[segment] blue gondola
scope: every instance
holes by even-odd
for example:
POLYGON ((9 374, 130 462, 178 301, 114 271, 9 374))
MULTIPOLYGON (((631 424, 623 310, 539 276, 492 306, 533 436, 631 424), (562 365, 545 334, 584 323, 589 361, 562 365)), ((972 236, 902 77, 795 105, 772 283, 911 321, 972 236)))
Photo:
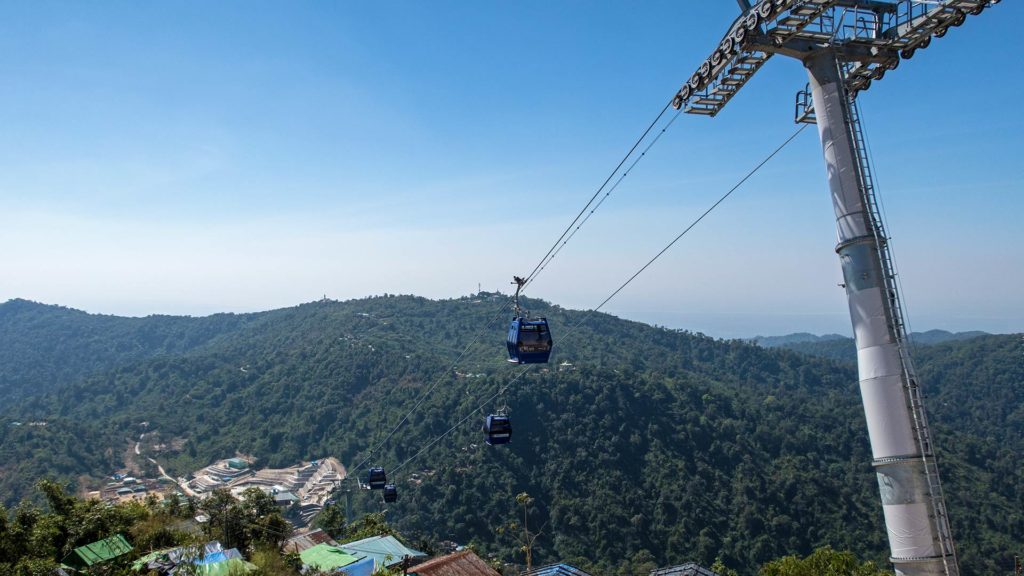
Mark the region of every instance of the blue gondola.
POLYGON ((509 443, 511 438, 512 430, 510 419, 507 415, 493 414, 485 418, 483 429, 485 433, 485 442, 490 445, 497 445, 509 443))
POLYGON ((509 328, 507 340, 507 346, 510 362, 520 364, 547 363, 549 359, 553 344, 549 326, 546 318, 531 319, 522 313, 519 303, 519 293, 528 280, 518 277, 514 277, 514 283, 517 287, 514 298, 515 308, 514 317, 509 328))
POLYGON ((383 488, 383 494, 384 502, 389 503, 397 501, 397 487, 393 484, 386 484, 383 488))
POLYGON ((547 363, 551 353, 553 342, 546 318, 529 319, 521 317, 515 317, 511 322, 508 334, 507 345, 510 362, 520 364, 547 363))
POLYGON ((387 483, 387 480, 384 468, 380 467, 373 467, 375 468, 370 468, 368 477, 367 484, 371 490, 384 489, 387 483))

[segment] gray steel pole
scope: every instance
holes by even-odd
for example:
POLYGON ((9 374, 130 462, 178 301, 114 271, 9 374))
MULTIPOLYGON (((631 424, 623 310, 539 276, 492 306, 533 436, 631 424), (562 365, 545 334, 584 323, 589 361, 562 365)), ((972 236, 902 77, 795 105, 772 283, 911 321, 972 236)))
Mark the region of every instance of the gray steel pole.
POLYGON ((898 313, 898 294, 887 271, 879 225, 872 216, 872 201, 862 177, 848 97, 844 88, 835 52, 829 49, 815 49, 804 60, 809 75, 816 118, 824 154, 830 190, 837 221, 838 243, 836 250, 840 257, 857 350, 860 387, 894 568, 898 576, 960 576, 931 448, 923 409, 905 343, 898 313))

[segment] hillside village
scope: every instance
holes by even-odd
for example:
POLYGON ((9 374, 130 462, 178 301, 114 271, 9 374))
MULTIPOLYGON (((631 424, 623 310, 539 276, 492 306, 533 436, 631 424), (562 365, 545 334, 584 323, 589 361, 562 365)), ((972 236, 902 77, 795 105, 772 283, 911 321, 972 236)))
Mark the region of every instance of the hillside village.
POLYGON ((286 511, 294 524, 301 527, 307 526, 322 510, 329 500, 333 491, 338 488, 346 473, 341 463, 336 458, 326 458, 283 469, 262 469, 254 472, 249 466, 249 462, 238 457, 220 461, 193 474, 193 478, 184 484, 188 494, 201 496, 220 488, 227 489, 238 498, 246 489, 255 488, 271 493, 276 504, 286 511))
MULTIPOLYGON (((349 576, 366 576, 396 574, 419 576, 499 576, 510 574, 522 576, 592 576, 585 571, 566 563, 558 563, 524 571, 516 565, 497 565, 481 558, 472 550, 458 545, 432 558, 426 553, 408 547, 394 535, 373 536, 343 543, 338 542, 322 529, 297 533, 283 542, 281 551, 297 559, 301 566, 301 573, 328 573, 349 576)), ((216 539, 198 545, 176 547, 156 550, 140 556, 130 564, 132 572, 160 576, 193 572, 202 576, 234 576, 260 572, 259 568, 248 560, 246 554, 237 548, 226 548, 216 539)), ((63 561, 58 573, 62 576, 78 573, 85 574, 108 573, 107 567, 128 556, 139 556, 121 533, 111 537, 76 548, 63 561)), ((715 572, 692 562, 653 570, 648 576, 721 576, 715 572)))
MULTIPOLYGON (((0 523, 0 575, 44 576, 102 575, 189 576, 398 576, 592 576, 588 572, 565 561, 534 567, 531 563, 532 533, 523 529, 526 565, 504 562, 492 554, 483 559, 473 548, 446 541, 436 544, 421 539, 414 548, 384 521, 384 513, 369 514, 326 528, 296 528, 280 517, 280 501, 271 497, 276 487, 273 481, 301 481, 297 491, 316 499, 338 470, 332 458, 311 462, 282 471, 250 471, 246 460, 227 459, 207 467, 203 471, 240 471, 235 478, 221 483, 234 483, 237 490, 247 478, 250 485, 240 492, 219 485, 201 495, 172 494, 159 501, 154 494, 105 502, 95 498, 81 499, 68 494, 59 484, 44 479, 36 486, 48 504, 44 510, 24 502, 8 522, 0 523)), ((850 552, 837 552, 825 546, 806 558, 788 557, 761 567, 761 576, 799 576, 824 573, 814 567, 829 566, 852 576, 882 576, 872 562, 859 563, 850 552)), ((739 576, 717 560, 711 570, 693 562, 658 568, 648 560, 611 573, 617 576, 739 576)))
MULTIPOLYGON (((296 535, 286 540, 281 547, 282 551, 298 559, 303 574, 336 574, 346 576, 367 576, 397 574, 416 576, 500 576, 504 573, 522 576, 592 576, 585 571, 566 563, 557 563, 523 571, 512 565, 503 572, 491 562, 484 561, 472 550, 461 547, 433 557, 408 547, 393 535, 374 536, 340 544, 321 529, 296 535)), ((237 576, 243 574, 258 574, 262 571, 236 548, 226 548, 216 539, 191 547, 178 547, 152 551, 131 562, 131 572, 160 576, 189 573, 205 576, 237 576)), ((63 576, 75 573, 107 573, 107 568, 135 551, 122 535, 118 535, 75 549, 65 560, 58 572, 63 576)), ((652 570, 648 576, 721 576, 715 572, 690 561, 684 564, 652 570)))
MULTIPOLYGON (((332 456, 279 469, 254 467, 255 458, 236 456, 219 460, 184 477, 173 479, 152 458, 145 458, 157 467, 159 478, 145 478, 126 475, 139 466, 132 466, 112 475, 107 485, 84 495, 109 505, 163 501, 177 503, 196 513, 184 524, 196 535, 216 534, 211 514, 203 505, 218 495, 226 494, 243 504, 253 488, 270 498, 278 512, 287 519, 289 534, 280 534, 279 551, 298 561, 302 572, 334 573, 350 576, 369 576, 401 573, 422 576, 500 576, 504 574, 519 574, 523 576, 592 576, 581 569, 566 563, 556 563, 539 568, 501 563, 496 558, 482 559, 473 550, 448 541, 437 544, 438 553, 432 554, 409 547, 393 534, 379 534, 340 542, 323 529, 310 527, 327 505, 334 503, 333 495, 347 475, 345 467, 332 456)), ((162 576, 193 571, 200 576, 234 576, 262 571, 247 557, 253 550, 226 547, 220 540, 212 539, 188 546, 167 547, 140 553, 123 534, 118 533, 74 549, 61 562, 60 575, 106 573, 111 565, 131 559, 131 572, 162 576)), ((682 565, 655 569, 649 576, 721 576, 713 571, 690 561, 682 565)), ((145 457, 139 447, 144 433, 133 451, 137 458, 145 457)), ((559 370, 574 369, 570 364, 559 370)))
POLYGON ((333 457, 314 460, 283 469, 255 469, 250 466, 255 462, 251 458, 234 457, 220 460, 190 474, 188 478, 171 478, 159 468, 161 475, 157 478, 145 478, 127 475, 124 471, 113 474, 102 489, 85 492, 85 497, 98 499, 108 503, 142 500, 151 495, 158 498, 175 497, 194 497, 200 502, 216 490, 224 489, 238 499, 249 488, 256 488, 270 495, 283 513, 296 528, 307 527, 330 500, 332 492, 339 487, 346 474, 344 466, 333 457))
MULTIPOLYGON (((266 573, 266 569, 251 562, 250 555, 259 554, 255 542, 243 547, 228 547, 218 539, 202 539, 218 532, 212 509, 223 504, 211 502, 228 497, 245 505, 254 493, 265 495, 281 515, 287 517, 288 533, 273 533, 278 552, 293 562, 302 574, 310 573, 367 576, 397 574, 420 576, 499 576, 510 574, 525 576, 592 576, 582 569, 563 562, 536 568, 504 563, 493 557, 484 560, 471 549, 449 541, 437 544, 438 551, 430 553, 409 547, 397 535, 385 533, 340 541, 323 529, 309 527, 326 506, 335 502, 332 497, 346 476, 346 468, 334 457, 323 458, 281 469, 254 469, 252 458, 234 457, 223 459, 190 474, 188 478, 171 479, 160 467, 161 477, 154 479, 139 478, 116 472, 104 488, 87 493, 88 502, 100 502, 108 507, 139 504, 194 512, 194 516, 176 525, 200 539, 194 543, 143 551, 136 548, 122 532, 75 548, 61 560, 57 575, 131 573, 164 576, 195 574, 202 576, 234 576, 266 573)), ((723 576, 692 562, 653 570, 649 576, 723 576)), ((373 524, 379 520, 367 517, 362 520, 377 530, 390 531, 373 524)))

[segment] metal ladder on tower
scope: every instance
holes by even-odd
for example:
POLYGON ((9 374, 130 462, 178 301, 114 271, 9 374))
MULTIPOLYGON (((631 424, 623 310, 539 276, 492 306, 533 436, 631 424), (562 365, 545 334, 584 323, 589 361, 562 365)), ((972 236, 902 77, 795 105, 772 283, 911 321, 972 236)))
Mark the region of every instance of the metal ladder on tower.
POLYGON ((899 351, 905 385, 905 391, 915 433, 921 453, 928 488, 932 519, 935 525, 939 548, 948 576, 958 576, 959 572, 954 543, 951 533, 939 473, 937 459, 932 449, 932 443, 921 391, 909 353, 905 320, 897 285, 894 263, 874 187, 869 156, 867 150, 858 105, 854 98, 849 103, 849 116, 847 120, 853 139, 853 150, 857 160, 858 175, 862 188, 871 231, 875 238, 878 254, 882 267, 882 279, 892 324, 891 329, 899 351))

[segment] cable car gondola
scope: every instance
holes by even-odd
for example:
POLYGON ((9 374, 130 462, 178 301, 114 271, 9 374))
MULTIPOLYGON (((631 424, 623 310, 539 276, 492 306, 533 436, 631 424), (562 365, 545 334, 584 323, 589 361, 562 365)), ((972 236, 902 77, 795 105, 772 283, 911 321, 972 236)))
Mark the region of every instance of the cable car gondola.
POLYGON ((383 488, 383 494, 384 502, 389 503, 397 501, 397 489, 395 485, 388 483, 383 488))
POLYGON ((491 414, 486 417, 484 422, 483 429, 485 433, 485 442, 489 445, 497 445, 509 443, 511 438, 512 430, 510 419, 508 416, 501 414, 491 414))
POLYGON ((380 467, 370 468, 368 477, 367 484, 371 490, 384 489, 387 484, 387 480, 384 468, 380 467))
POLYGON ((509 330, 507 344, 510 362, 519 364, 548 363, 553 343, 546 318, 529 319, 521 317, 517 317, 512 320, 509 330))
POLYGON ((514 299, 515 305, 515 316, 511 322, 508 333, 507 346, 509 357, 509 362, 520 364, 547 363, 549 359, 553 344, 549 326, 546 318, 531 319, 523 315, 518 301, 519 293, 526 281, 524 278, 514 277, 514 282, 517 286, 514 299))

